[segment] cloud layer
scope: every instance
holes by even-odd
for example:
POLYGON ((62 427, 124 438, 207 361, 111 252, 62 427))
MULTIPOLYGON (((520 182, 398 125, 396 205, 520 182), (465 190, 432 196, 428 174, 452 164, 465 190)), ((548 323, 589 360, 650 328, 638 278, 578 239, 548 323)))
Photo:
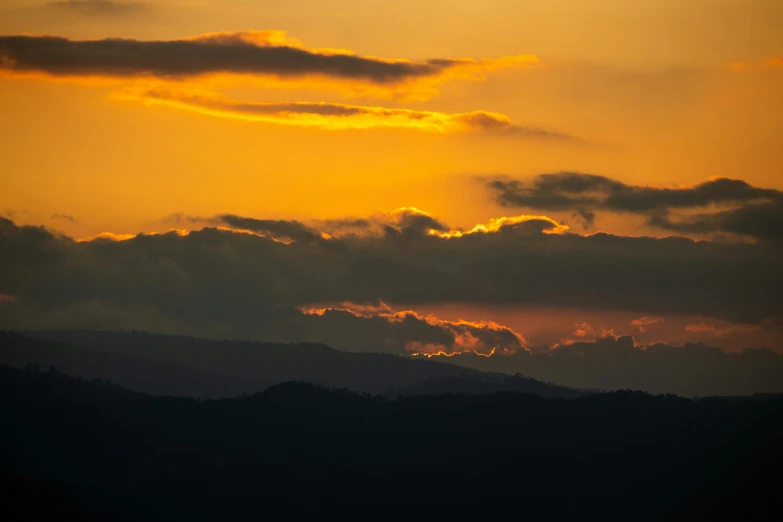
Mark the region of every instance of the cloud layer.
POLYGON ((735 245, 678 238, 636 238, 599 234, 583 237, 552 221, 535 215, 501 218, 469 230, 455 230, 419 209, 405 208, 385 215, 308 224, 295 221, 262 219, 226 214, 204 218, 172 215, 166 221, 204 229, 153 234, 103 234, 80 242, 40 227, 19 226, 3 218, 0 237, 0 292, 15 297, 18 307, 3 307, 4 325, 14 327, 72 320, 81 326, 100 324, 103 318, 123 316, 139 330, 165 326, 164 330, 263 338, 277 330, 288 336, 282 314, 303 315, 296 308, 317 303, 355 302, 424 303, 451 302, 636 310, 640 318, 675 314, 722 318, 738 323, 752 323, 783 315, 783 274, 780 270, 780 249, 765 245, 735 245))
POLYGON ((157 234, 104 234, 78 241, 41 227, 19 226, 7 219, 0 220, 0 329, 132 329, 210 337, 288 342, 319 341, 343 350, 428 357, 486 370, 524 373, 537 378, 580 387, 628 387, 696 394, 706 389, 745 393, 750 383, 772 382, 765 372, 779 371, 779 356, 763 350, 747 350, 740 356, 727 356, 718 348, 653 346, 646 348, 585 323, 572 325, 556 348, 529 346, 524 333, 491 321, 448 320, 384 303, 457 303, 638 310, 626 326, 636 331, 655 330, 670 322, 663 316, 692 314, 727 318, 735 323, 689 322, 682 335, 714 340, 745 335, 774 339, 783 315, 780 250, 764 244, 735 245, 676 238, 634 238, 605 235, 580 236, 544 216, 505 217, 461 231, 416 208, 403 208, 384 215, 309 223, 224 214, 208 217, 168 216, 167 223, 197 228, 157 234), (739 372, 721 389, 715 372, 739 372))
POLYGON ((765 240, 783 240, 783 192, 773 189, 758 188, 738 179, 718 178, 690 187, 658 187, 630 185, 604 176, 572 172, 539 175, 529 181, 500 178, 488 181, 486 185, 501 206, 553 211, 572 211, 588 226, 592 225, 598 211, 646 215, 646 225, 685 234, 730 233, 765 240), (696 214, 675 215, 676 211, 688 211, 702 210, 696 214))

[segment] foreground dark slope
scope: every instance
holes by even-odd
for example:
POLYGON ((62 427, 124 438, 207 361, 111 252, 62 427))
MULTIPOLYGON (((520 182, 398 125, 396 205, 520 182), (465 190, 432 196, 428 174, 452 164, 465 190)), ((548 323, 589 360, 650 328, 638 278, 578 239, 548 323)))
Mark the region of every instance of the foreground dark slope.
POLYGON ((138 332, 126 333, 79 331, 0 333, 0 363, 20 368, 32 363, 44 368, 52 366, 72 376, 107 379, 133 390, 151 394, 211 398, 235 397, 245 393, 252 394, 279 383, 298 380, 320 385, 376 394, 396 395, 433 391, 471 393, 487 393, 503 390, 537 394, 544 397, 576 397, 582 394, 576 390, 530 379, 474 370, 428 360, 412 359, 392 355, 341 352, 320 344, 282 344, 241 341, 214 341, 181 336, 151 334, 138 332))
POLYGON ((76 380, 55 372, 36 372, 0 367, 0 404, 4 413, 4 428, 0 436, 7 508, 32 520, 258 520, 274 503, 293 502, 310 507, 321 504, 439 504, 444 510, 464 504, 481 504, 484 510, 511 503, 519 514, 583 520, 685 520, 736 517, 751 520, 780 520, 781 452, 779 441, 783 433, 783 398, 691 400, 629 392, 618 392, 567 401, 508 393, 479 396, 416 397, 390 401, 294 383, 281 384, 255 396, 217 401, 145 397, 108 384, 76 380))

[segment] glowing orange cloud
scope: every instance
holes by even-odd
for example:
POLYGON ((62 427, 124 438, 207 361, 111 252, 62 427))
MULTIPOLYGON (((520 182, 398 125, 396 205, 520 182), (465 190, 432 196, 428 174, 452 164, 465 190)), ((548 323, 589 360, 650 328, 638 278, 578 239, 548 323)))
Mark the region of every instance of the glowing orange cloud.
POLYGON ((268 102, 236 101, 196 92, 178 92, 162 89, 143 91, 128 90, 114 94, 117 99, 142 101, 151 105, 158 104, 187 110, 207 115, 249 121, 332 130, 357 130, 387 128, 408 129, 434 133, 485 132, 553 138, 563 138, 562 134, 530 127, 515 125, 506 115, 483 111, 476 111, 465 113, 449 113, 320 102, 268 102))
POLYGON ((446 232, 441 232, 434 230, 430 230, 428 234, 446 239, 459 238, 475 234, 490 234, 499 232, 505 228, 528 223, 541 225, 541 231, 546 234, 561 234, 566 232, 570 229, 567 225, 561 224, 546 216, 536 215, 522 215, 518 216, 494 218, 485 224, 478 224, 471 229, 466 231, 458 230, 453 230, 446 232))
MULTIPOLYGON (((182 215, 167 216, 162 221, 166 223, 191 223, 197 226, 193 229, 172 228, 162 232, 151 231, 138 234, 104 232, 87 237, 76 239, 77 242, 106 241, 126 241, 141 235, 151 236, 165 234, 174 234, 185 236, 207 224, 218 230, 255 236, 284 244, 296 243, 297 238, 309 240, 314 238, 325 241, 336 241, 344 238, 346 234, 354 235, 354 230, 349 226, 341 228, 340 224, 315 222, 310 226, 295 221, 260 220, 238 216, 222 215, 211 217, 194 217, 182 215), (256 223, 267 224, 267 228, 259 228, 256 223), (320 226, 326 226, 329 231, 324 231, 320 226), (291 231, 302 231, 301 236, 291 231), (225 221, 230 216, 234 221, 225 221)), ((376 215, 371 218, 360 220, 355 219, 339 220, 349 223, 356 221, 361 222, 362 237, 383 237, 388 226, 402 231, 411 228, 428 237, 446 240, 470 237, 474 235, 489 235, 531 224, 534 233, 560 234, 567 232, 569 228, 545 216, 521 216, 496 218, 485 224, 478 224, 468 231, 450 230, 430 214, 415 207, 400 207, 390 212, 376 215)), ((368 305, 357 305, 343 302, 343 306, 358 314, 362 310, 369 310, 372 314, 392 312, 390 308, 373 308, 368 305)))
MULTIPOLYGON (((76 241, 81 243, 97 241, 125 241, 133 239, 141 235, 159 235, 162 233, 156 232, 149 232, 142 234, 121 234, 110 232, 103 232, 92 236, 76 239, 76 241)), ((182 236, 188 235, 191 231, 183 229, 171 229, 163 234, 173 233, 182 236)))
POLYGON ((458 353, 473 353, 488 357, 499 351, 506 354, 514 353, 519 350, 526 350, 526 339, 506 326, 490 321, 451 321, 440 319, 432 315, 422 315, 412 310, 396 311, 385 303, 371 304, 357 304, 349 302, 345 302, 335 305, 298 307, 303 314, 322 316, 330 311, 347 312, 357 317, 368 318, 380 317, 391 323, 401 323, 407 319, 412 318, 442 329, 453 335, 453 342, 450 347, 442 344, 424 343, 414 340, 406 343, 405 348, 414 356, 422 356, 431 357, 439 355, 454 355, 458 353), (502 336, 510 339, 507 344, 493 343, 480 337, 480 333, 486 333, 490 339, 502 336))
POLYGON ((664 322, 665 319, 663 317, 655 316, 644 316, 640 318, 633 320, 631 323, 632 326, 641 327, 659 323, 664 322))
POLYGON ((496 349, 494 346, 489 353, 481 353, 473 350, 467 349, 460 352, 454 352, 444 351, 448 348, 443 345, 433 344, 424 344, 416 342, 406 343, 406 349, 412 352, 411 357, 425 357, 429 358, 436 357, 452 357, 458 355, 469 353, 482 357, 489 358, 495 355, 496 349))
POLYGON ((572 334, 573 336, 578 337, 595 336, 595 331, 593 327, 587 323, 581 323, 575 325, 576 329, 572 334))
POLYGON ((88 237, 82 238, 75 240, 78 242, 108 241, 124 241, 132 239, 138 236, 135 234, 120 234, 109 232, 104 232, 88 237))
POLYGON ((642 333, 646 333, 647 331, 645 327, 648 326, 661 323, 665 321, 664 317, 654 316, 643 316, 642 318, 636 319, 631 322, 631 325, 635 327, 637 332, 642 333))

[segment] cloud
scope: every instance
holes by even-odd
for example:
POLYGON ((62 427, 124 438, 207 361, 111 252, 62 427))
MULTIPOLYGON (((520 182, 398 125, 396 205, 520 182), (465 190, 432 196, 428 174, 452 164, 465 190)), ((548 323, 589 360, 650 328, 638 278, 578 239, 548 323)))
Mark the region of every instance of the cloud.
POLYGON ((65 214, 57 213, 55 213, 50 216, 50 219, 55 220, 60 220, 67 221, 71 223, 78 223, 78 220, 73 217, 73 216, 65 214))
POLYGON ((376 215, 368 218, 349 218, 328 220, 321 222, 323 230, 318 228, 318 222, 312 225, 307 225, 295 220, 266 220, 227 214, 210 217, 200 217, 188 216, 182 213, 173 214, 165 217, 161 222, 181 224, 207 224, 223 226, 230 230, 252 232, 268 238, 295 240, 324 240, 347 234, 352 235, 359 233, 363 236, 412 237, 442 232, 448 230, 447 226, 426 212, 414 207, 401 207, 390 212, 376 215))
POLYGON ((491 219, 488 224, 479 224, 468 230, 438 230, 432 229, 428 233, 445 239, 465 237, 474 234, 486 234, 502 232, 513 232, 526 231, 535 233, 554 234, 561 234, 568 231, 569 227, 553 220, 545 216, 523 215, 521 216, 503 217, 491 219))
POLYGON ((134 14, 145 11, 152 7, 148 4, 143 2, 129 1, 101 0, 66 0, 62 1, 56 1, 45 4, 45 8, 55 9, 59 11, 70 12, 90 16, 122 16, 134 14))
POLYGON ((653 215, 648 218, 647 223, 651 226, 683 234, 702 234, 720 232, 724 232, 768 240, 783 241, 783 199, 777 197, 777 201, 767 202, 749 203, 738 208, 728 210, 683 217, 677 220, 673 220, 667 215, 653 215))
POLYGON ((596 335, 595 331, 593 327, 587 323, 581 323, 575 325, 576 330, 572 334, 574 337, 578 337, 582 338, 590 336, 591 337, 595 337, 596 335))
POLYGON ((646 333, 647 331, 646 327, 662 323, 666 320, 662 317, 654 316, 645 316, 631 321, 631 325, 634 326, 636 331, 640 333, 646 333))
POLYGON ((536 56, 524 55, 485 59, 433 59, 421 61, 360 56, 343 49, 322 49, 306 47, 280 30, 206 34, 181 40, 145 41, 126 39, 76 40, 53 36, 0 36, 0 49, 4 50, 6 69, 13 73, 41 73, 56 77, 84 77, 181 79, 209 75, 235 75, 254 76, 287 81, 301 79, 326 79, 360 85, 390 92, 413 82, 426 82, 430 90, 433 84, 450 79, 483 79, 486 72, 498 69, 528 67, 538 63, 536 56))
POLYGON ((633 320, 631 323, 632 326, 640 327, 652 325, 661 323, 665 321, 664 317, 650 316, 645 316, 638 319, 633 320))
POLYGON ((86 237, 77 239, 76 241, 85 243, 103 241, 115 242, 120 241, 125 241, 133 239, 137 237, 136 234, 124 233, 126 234, 121 234, 109 232, 104 232, 86 237))
POLYGON ((483 111, 476 111, 465 113, 450 113, 321 102, 258 102, 229 100, 217 96, 162 89, 140 91, 128 90, 114 95, 118 99, 143 101, 148 104, 158 104, 196 112, 201 114, 249 121, 333 130, 392 128, 408 129, 439 133, 482 132, 531 137, 571 139, 568 135, 531 126, 521 126, 513 123, 506 115, 483 111))
POLYGON ((273 220, 265 220, 245 217, 229 214, 222 214, 212 220, 223 224, 234 229, 243 230, 264 234, 270 237, 288 239, 296 241, 306 240, 308 241, 321 239, 320 234, 297 221, 273 220))
POLYGON ((192 226, 205 228, 133 235, 105 233, 78 241, 43 227, 18 226, 10 220, 0 219, 0 292, 18 297, 20 305, 13 316, 0 314, 0 328, 39 327, 80 303, 91 303, 79 317, 99 305, 110 310, 155 310, 140 316, 127 312, 128 328, 147 329, 143 317, 165 317, 171 332, 294 341, 303 333, 298 307, 316 303, 369 302, 406 303, 411 307, 424 303, 459 303, 543 306, 637 311, 642 316, 689 314, 747 324, 783 315, 783 275, 780 270, 780 251, 764 245, 734 245, 675 238, 635 238, 599 234, 583 236, 564 231, 553 233, 558 223, 524 216, 496 220, 473 228, 476 232, 455 234, 447 224, 419 209, 403 208, 387 214, 343 221, 361 228, 320 228, 318 224, 223 214, 206 218, 177 217, 192 226))
POLYGON ((425 357, 450 356, 459 353, 470 353, 487 356, 497 353, 512 353, 525 349, 525 340, 521 335, 502 325, 489 321, 446 321, 431 315, 422 315, 410 310, 396 311, 382 301, 375 304, 358 304, 346 302, 340 304, 321 307, 301 307, 302 312, 312 319, 308 329, 309 335, 338 348, 359 351, 377 350, 404 355, 425 357))
POLYGON ((588 225, 593 225, 596 211, 637 214, 646 216, 648 226, 684 233, 731 233, 760 239, 783 240, 783 191, 755 187, 742 180, 723 178, 716 178, 691 187, 659 187, 631 185, 603 176, 573 172, 562 172, 540 175, 527 182, 506 178, 499 178, 487 181, 486 185, 501 206, 553 211, 572 211, 588 225), (732 208, 694 215, 673 216, 673 212, 707 208, 716 206, 731 206, 732 208))

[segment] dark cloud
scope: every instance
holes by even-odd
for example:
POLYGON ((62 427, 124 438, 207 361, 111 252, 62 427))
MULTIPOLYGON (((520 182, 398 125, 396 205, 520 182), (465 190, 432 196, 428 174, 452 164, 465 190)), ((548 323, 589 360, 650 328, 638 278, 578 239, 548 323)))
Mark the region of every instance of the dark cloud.
POLYGON ((409 209, 371 220, 370 229, 326 239, 316 228, 293 221, 263 220, 226 215, 215 218, 222 226, 255 231, 251 234, 208 227, 183 235, 177 232, 139 235, 123 241, 103 240, 79 242, 41 227, 18 226, 9 220, 0 219, 0 293, 16 296, 18 302, 0 313, 1 328, 80 325, 151 329, 164 332, 289 341, 299 340, 304 333, 298 307, 315 303, 366 302, 415 303, 450 302, 558 306, 631 310, 643 315, 693 314, 751 324, 767 317, 783 317, 783 275, 779 250, 763 245, 733 245, 676 238, 632 238, 598 234, 586 237, 526 226, 527 222, 491 225, 487 230, 447 238, 434 235, 444 224, 409 209))
POLYGON ((176 212, 178 213, 173 213, 166 216, 161 219, 162 223, 174 224, 178 225, 185 224, 192 224, 204 221, 200 218, 189 216, 182 212, 176 212))
POLYGON ((72 223, 76 223, 79 221, 70 215, 58 213, 55 213, 50 216, 50 219, 57 220, 62 220, 67 221, 72 223))
POLYGON ((448 227, 444 224, 431 216, 414 208, 403 208, 393 213, 396 220, 395 226, 387 230, 393 233, 400 232, 406 234, 423 235, 432 230, 440 232, 447 231, 448 227))
POLYGON ((685 233, 703 233, 724 232, 764 239, 781 239, 783 232, 783 191, 754 187, 742 180, 718 178, 691 187, 679 188, 665 188, 629 185, 603 176, 571 172, 540 175, 528 182, 503 178, 490 180, 486 184, 501 205, 508 207, 520 207, 552 211, 572 211, 586 226, 593 223, 596 211, 631 213, 647 216, 647 224, 653 227, 685 233), (736 208, 691 216, 673 216, 672 212, 706 208, 712 205, 728 205, 736 208))
POLYGON ((327 231, 361 230, 366 229, 371 226, 371 221, 369 219, 361 218, 345 218, 343 219, 336 219, 324 220, 322 221, 324 228, 328 229, 327 231))
POLYGON ((273 220, 265 220, 250 218, 228 214, 224 214, 214 218, 220 223, 235 229, 246 230, 266 234, 276 238, 285 238, 295 240, 314 240, 320 238, 320 235, 315 231, 297 221, 273 220))
POLYGON ((421 61, 389 60, 308 49, 284 38, 279 31, 253 31, 241 33, 219 33, 183 40, 157 41, 143 41, 128 39, 76 40, 51 36, 0 36, 0 47, 9 59, 12 70, 42 72, 53 75, 86 75, 126 77, 144 75, 163 77, 177 77, 219 73, 256 74, 289 77, 323 76, 381 84, 393 84, 416 78, 437 76, 447 70, 463 67, 482 67, 481 62, 466 60, 435 60, 421 61))
POLYGON ((361 305, 350 303, 321 308, 302 308, 307 317, 305 330, 308 334, 306 341, 323 342, 343 350, 362 352, 373 351, 403 355, 430 357, 437 354, 451 354, 465 352, 487 355, 496 352, 513 352, 526 349, 524 339, 518 334, 505 326, 486 322, 448 321, 429 316, 424 316, 412 311, 396 311, 382 302, 377 304, 361 305))
POLYGON ((768 240, 783 241, 783 200, 765 203, 750 203, 739 208, 707 214, 685 217, 675 221, 666 215, 651 216, 647 221, 652 226, 680 233, 690 233, 701 234, 719 232, 725 232, 768 240))
POLYGON ((101 0, 67 0, 46 3, 44 7, 91 16, 117 16, 134 14, 145 11, 152 7, 148 4, 143 2, 127 1, 101 0))

